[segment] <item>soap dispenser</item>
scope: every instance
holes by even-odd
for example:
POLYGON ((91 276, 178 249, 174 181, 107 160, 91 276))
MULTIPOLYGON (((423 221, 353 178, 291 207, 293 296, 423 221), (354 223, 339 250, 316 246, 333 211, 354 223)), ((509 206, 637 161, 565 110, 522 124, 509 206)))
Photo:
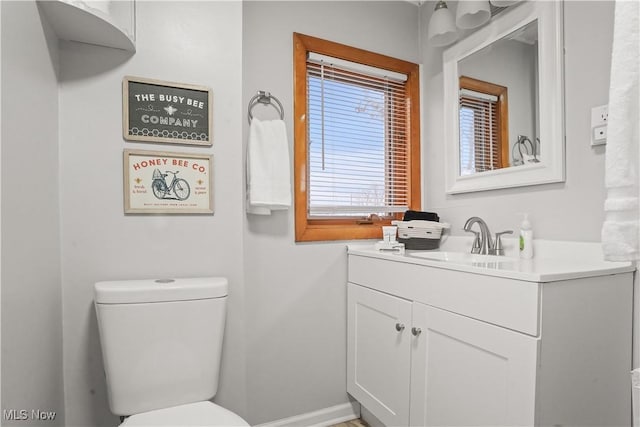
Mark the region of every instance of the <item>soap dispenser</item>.
POLYGON ((525 213, 523 220, 520 226, 519 248, 520 258, 523 259, 533 259, 533 232, 531 224, 528 218, 528 214, 525 213))

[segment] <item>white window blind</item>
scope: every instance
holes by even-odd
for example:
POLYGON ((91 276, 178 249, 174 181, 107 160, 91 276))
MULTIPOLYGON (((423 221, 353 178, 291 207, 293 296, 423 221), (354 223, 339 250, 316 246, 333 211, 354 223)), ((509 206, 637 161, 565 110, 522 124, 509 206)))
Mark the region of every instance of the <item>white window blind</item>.
POLYGON ((460 172, 461 176, 499 168, 501 152, 499 145, 498 118, 498 100, 496 96, 463 89, 460 93, 459 117, 460 125, 460 172))
POLYGON ((383 216, 396 212, 403 212, 408 209, 409 179, 408 175, 409 109, 405 93, 406 76, 371 67, 366 67, 346 61, 310 55, 307 61, 308 172, 308 218, 367 217, 373 214, 383 216))

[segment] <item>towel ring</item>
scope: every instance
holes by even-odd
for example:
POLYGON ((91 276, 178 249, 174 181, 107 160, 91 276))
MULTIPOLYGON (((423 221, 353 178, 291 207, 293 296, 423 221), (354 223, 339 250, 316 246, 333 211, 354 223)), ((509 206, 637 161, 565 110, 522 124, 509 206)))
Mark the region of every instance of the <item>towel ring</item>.
POLYGON ((264 105, 270 105, 274 107, 278 112, 280 116, 280 119, 284 119, 284 109, 281 103, 277 98, 266 91, 258 91, 258 93, 252 97, 249 102, 248 109, 248 119, 249 125, 253 118, 252 111, 253 107, 260 103, 264 105))

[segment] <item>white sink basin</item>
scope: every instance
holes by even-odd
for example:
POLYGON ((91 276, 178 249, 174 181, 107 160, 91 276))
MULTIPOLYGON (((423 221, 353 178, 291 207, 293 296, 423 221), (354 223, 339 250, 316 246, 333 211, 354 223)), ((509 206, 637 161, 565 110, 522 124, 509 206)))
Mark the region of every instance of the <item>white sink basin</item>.
POLYGON ((410 256, 432 260, 459 264, 463 264, 491 268, 497 268, 509 263, 514 263, 519 262, 517 258, 502 256, 474 254, 463 252, 446 252, 448 251, 439 252, 433 251, 435 252, 412 252, 407 254, 410 256))

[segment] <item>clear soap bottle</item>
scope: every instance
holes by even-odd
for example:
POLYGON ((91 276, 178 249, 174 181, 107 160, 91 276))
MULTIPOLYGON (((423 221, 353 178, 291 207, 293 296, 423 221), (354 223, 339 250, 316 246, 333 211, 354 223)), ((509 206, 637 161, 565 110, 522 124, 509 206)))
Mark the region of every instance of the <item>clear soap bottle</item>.
POLYGON ((520 226, 519 247, 520 259, 533 259, 533 232, 531 224, 528 218, 528 214, 525 213, 523 220, 520 226))

